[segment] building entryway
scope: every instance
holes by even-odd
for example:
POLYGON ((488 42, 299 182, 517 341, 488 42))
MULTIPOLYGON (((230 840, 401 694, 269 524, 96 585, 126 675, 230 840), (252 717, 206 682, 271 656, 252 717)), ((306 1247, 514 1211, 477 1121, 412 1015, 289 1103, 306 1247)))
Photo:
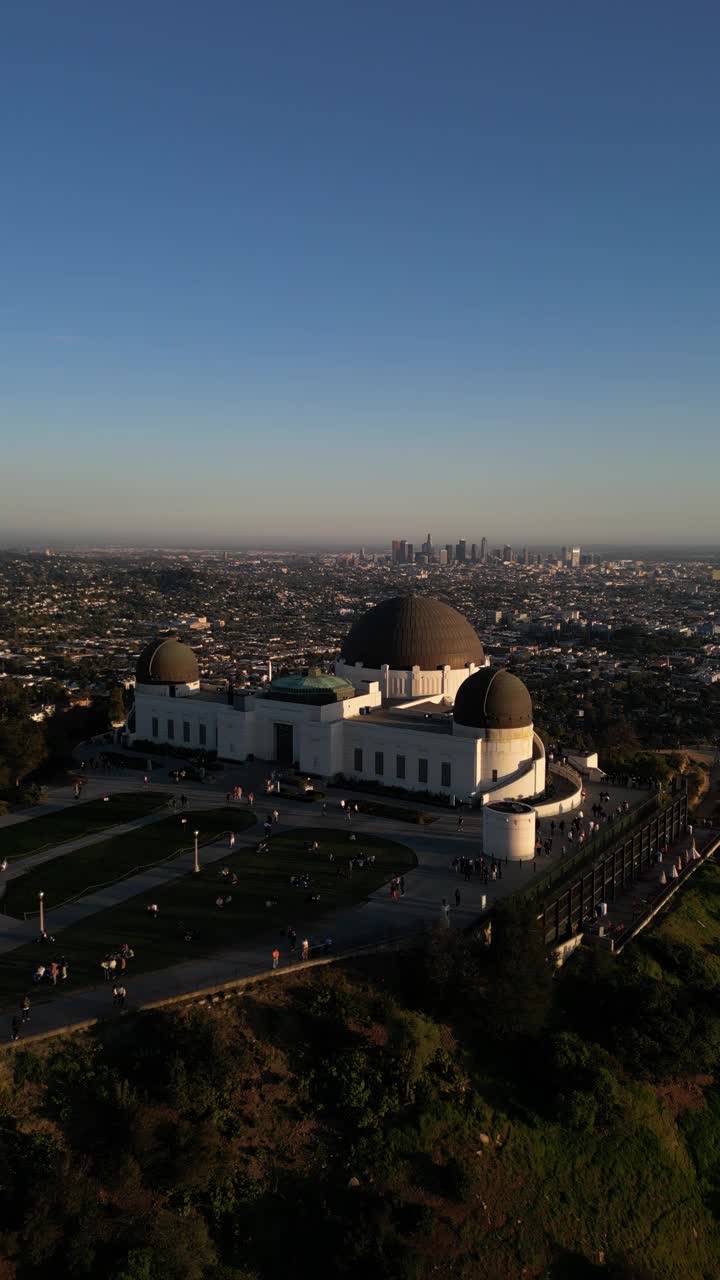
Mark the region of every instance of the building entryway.
POLYGON ((280 763, 287 764, 292 764, 294 759, 293 726, 288 724, 275 723, 274 727, 275 745, 275 754, 274 758, 280 763))

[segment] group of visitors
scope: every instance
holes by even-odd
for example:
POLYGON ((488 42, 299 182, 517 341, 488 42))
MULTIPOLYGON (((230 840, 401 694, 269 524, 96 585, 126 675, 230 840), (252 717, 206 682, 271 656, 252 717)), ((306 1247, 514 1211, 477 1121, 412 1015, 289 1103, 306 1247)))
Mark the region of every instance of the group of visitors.
MULTIPOLYGON (((226 793, 226 802, 229 804, 233 802, 242 802, 243 796, 243 787, 238 784, 233 786, 232 790, 226 793)), ((251 790, 246 793, 246 800, 248 808, 252 809, 254 804, 254 792, 251 790)))
POLYGON ((54 959, 48 963, 39 963, 33 973, 33 981, 34 985, 46 984, 56 986, 59 981, 63 982, 68 980, 68 963, 63 955, 58 959, 54 959))
POLYGON ((112 951, 107 953, 101 962, 101 967, 105 981, 110 981, 126 971, 128 964, 135 956, 135 950, 126 942, 119 947, 112 951))
POLYGON ((478 877, 484 885, 491 881, 502 879, 502 862, 493 855, 476 857, 459 856, 453 859, 451 865, 454 872, 462 875, 466 883, 471 881, 473 877, 478 877))

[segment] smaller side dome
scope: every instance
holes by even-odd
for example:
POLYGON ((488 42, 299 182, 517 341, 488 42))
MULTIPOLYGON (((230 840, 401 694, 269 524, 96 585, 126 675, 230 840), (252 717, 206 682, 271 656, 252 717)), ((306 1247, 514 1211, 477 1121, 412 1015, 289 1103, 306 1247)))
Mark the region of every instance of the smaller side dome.
POLYGON ((525 684, 517 677, 501 668, 484 668, 470 676, 461 684, 456 696, 453 713, 456 722, 467 727, 482 729, 508 729, 530 727, 533 721, 531 696, 525 684))
POLYGON ((199 680, 199 669, 197 659, 192 649, 179 641, 176 637, 157 638, 149 643, 141 653, 136 666, 136 680, 138 684, 193 684, 199 680))

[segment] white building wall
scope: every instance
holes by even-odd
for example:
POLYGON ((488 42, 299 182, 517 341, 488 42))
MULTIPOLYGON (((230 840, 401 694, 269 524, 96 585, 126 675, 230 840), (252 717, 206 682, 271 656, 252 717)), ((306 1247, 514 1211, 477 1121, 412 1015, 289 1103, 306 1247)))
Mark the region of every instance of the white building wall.
POLYGON ((450 734, 424 733, 420 731, 358 720, 344 726, 341 772, 346 775, 393 786, 467 797, 472 793, 478 764, 478 742, 470 738, 458 739, 450 734), (427 782, 420 780, 419 760, 427 760, 427 782), (404 778, 397 773, 397 755, 405 758, 404 778), (443 762, 450 766, 450 784, 443 784, 443 762), (375 753, 382 753, 383 773, 376 772, 375 753), (357 769, 355 751, 362 750, 362 767, 357 769))
POLYGON ((147 739, 180 747, 213 750, 217 750, 217 723, 218 711, 223 709, 223 703, 204 701, 197 696, 178 698, 168 697, 167 688, 158 687, 147 693, 148 686, 137 686, 134 704, 135 714, 134 738, 147 739), (203 743, 200 729, 201 724, 205 729, 205 740, 203 743), (169 721, 172 725, 172 734, 169 729, 169 721))
POLYGON ((536 816, 533 808, 522 805, 523 812, 511 813, 499 811, 492 806, 486 806, 483 812, 483 850, 486 856, 512 860, 528 860, 534 858, 535 846, 536 816))

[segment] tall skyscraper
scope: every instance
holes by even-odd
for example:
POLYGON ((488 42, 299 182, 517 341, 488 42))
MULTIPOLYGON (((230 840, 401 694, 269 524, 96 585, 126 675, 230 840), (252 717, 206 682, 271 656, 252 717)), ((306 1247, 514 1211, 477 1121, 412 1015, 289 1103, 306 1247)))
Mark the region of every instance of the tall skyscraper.
POLYGON ((487 548, 488 546, 487 542, 487 538, 483 536, 481 540, 480 549, 480 560, 483 565, 487 564, 488 553, 487 548))
POLYGON ((503 561, 507 563, 512 562, 513 558, 513 551, 511 545, 505 544, 503 548, 502 557, 503 561))
POLYGON ((407 545, 406 541, 404 539, 400 541, 399 548, 399 563, 406 563, 407 545))
POLYGON ((571 567, 576 568, 580 568, 581 558, 581 550, 578 546, 571 549, 569 559, 571 567))
POLYGON ((470 559, 472 563, 477 563, 477 544, 473 543, 472 542, 470 552, 470 559))
POLYGON ((440 566, 444 566, 448 564, 447 548, 441 548, 438 553, 438 561, 440 566))
POLYGON ((391 545, 391 559, 392 563, 397 563, 399 559, 400 541, 394 538, 391 545))
POLYGON ((567 547, 563 546, 560 552, 560 558, 563 564, 567 563, 568 556, 567 551, 567 547))
POLYGON ((446 544, 445 548, 446 554, 446 563, 452 563, 454 556, 453 548, 452 544, 446 544))
POLYGON ((457 544, 456 549, 456 557, 459 563, 464 563, 466 560, 466 539, 460 539, 457 544))
POLYGON ((406 545, 406 562, 411 564, 414 563, 414 544, 409 541, 406 545))
POLYGON ((428 563, 432 563, 433 553, 433 549, 431 535, 428 531, 425 544, 423 546, 423 552, 427 557, 428 563))

